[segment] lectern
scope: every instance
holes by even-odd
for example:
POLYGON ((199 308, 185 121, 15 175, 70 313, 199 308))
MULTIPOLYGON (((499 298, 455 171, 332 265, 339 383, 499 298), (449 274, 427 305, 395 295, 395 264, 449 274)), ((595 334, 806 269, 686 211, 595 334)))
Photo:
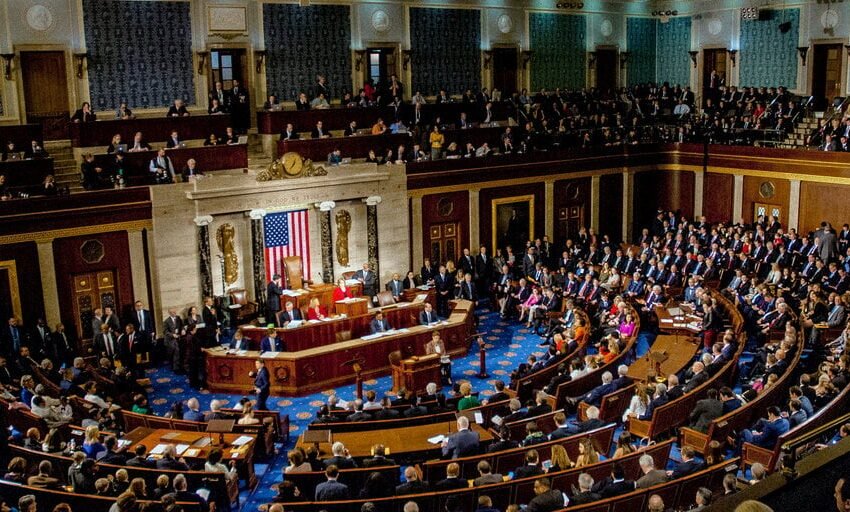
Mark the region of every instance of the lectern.
POLYGON ((440 354, 430 354, 422 356, 414 356, 410 358, 400 360, 396 363, 392 363, 393 392, 397 392, 401 388, 411 391, 416 392, 424 390, 427 384, 431 382, 435 383, 439 388, 441 383, 440 364, 440 354))

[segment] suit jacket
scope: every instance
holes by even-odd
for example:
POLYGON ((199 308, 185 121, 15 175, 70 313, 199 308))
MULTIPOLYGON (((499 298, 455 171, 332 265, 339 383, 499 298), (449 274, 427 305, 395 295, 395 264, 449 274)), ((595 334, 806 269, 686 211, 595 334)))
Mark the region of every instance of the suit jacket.
POLYGON ((783 418, 779 418, 772 422, 764 422, 764 425, 760 434, 754 435, 751 442, 756 445, 765 448, 773 448, 779 436, 780 436, 790 429, 789 421, 783 418))
POLYGON ((564 506, 563 492, 555 489, 551 489, 536 496, 530 500, 526 509, 527 512, 549 512, 562 509, 564 506))
POLYGON ((334 480, 329 480, 316 485, 315 496, 316 501, 331 501, 346 500, 350 498, 350 492, 348 486, 334 480))
POLYGON ((653 413, 656 408, 660 407, 668 402, 670 400, 666 394, 661 396, 653 398, 649 403, 643 415, 640 416, 639 419, 644 420, 651 420, 653 413))
POLYGON ((283 291, 279 285, 272 280, 267 286, 267 297, 266 304, 269 311, 274 312, 280 311, 281 307, 280 302, 280 297, 283 291))
POLYGON ((635 482, 630 480, 624 480, 617 482, 610 480, 605 486, 601 488, 600 495, 602 499, 614 497, 633 491, 635 488, 635 482))
POLYGON ((599 419, 589 419, 578 423, 577 426, 579 432, 586 432, 600 428, 605 426, 605 422, 599 419))
POLYGON ((348 458, 344 457, 333 456, 323 461, 324 466, 327 467, 331 465, 336 465, 340 469, 349 469, 356 468, 357 466, 353 459, 348 458))
POLYGON ((426 325, 430 323, 436 322, 438 321, 438 317, 436 312, 432 310, 429 315, 424 309, 419 315, 419 320, 421 325, 426 325))
POLYGON ((659 469, 653 469, 639 478, 636 482, 636 487, 640 489, 644 489, 667 481, 668 479, 666 472, 659 469))
POLYGON ((447 478, 440 481, 435 484, 434 489, 436 491, 454 490, 467 488, 468 484, 467 480, 456 477, 452 478, 447 478))
POLYGON ((479 451, 479 441, 480 437, 478 432, 467 430, 461 430, 450 436, 448 440, 447 445, 443 447, 442 452, 444 457, 454 459, 471 455, 476 455, 479 451))
POLYGON ((374 271, 370 271, 367 273, 362 269, 361 269, 354 273, 354 279, 361 280, 363 283, 363 289, 364 295, 370 298, 376 294, 377 276, 374 271))
POLYGON ((276 321, 277 326, 281 327, 291 321, 296 320, 304 320, 299 309, 294 308, 291 312, 284 310, 280 311, 275 315, 276 321))
POLYGON ((691 413, 690 418, 692 428, 701 432, 706 432, 709 424, 713 420, 719 417, 723 414, 723 403, 716 399, 711 399, 707 398, 698 401, 691 413))
POLYGON ((396 496, 402 496, 406 494, 421 494, 429 491, 428 486, 428 482, 424 482, 421 480, 416 480, 412 482, 406 482, 402 484, 396 486, 395 491, 396 496))
POLYGON ((279 352, 283 350, 283 341, 279 337, 275 337, 273 341, 270 337, 266 336, 261 340, 260 349, 260 353, 267 352, 279 352))
POLYGON ((164 324, 164 336, 167 341, 176 341, 179 337, 183 328, 183 320, 178 314, 173 317, 170 316, 165 319, 164 324))
POLYGON ((372 467, 393 466, 397 463, 392 459, 387 458, 383 456, 375 456, 375 457, 364 459, 363 463, 363 467, 370 468, 368 467, 372 467))
POLYGON ((435 286, 437 292, 441 292, 446 291, 452 292, 455 282, 454 277, 450 273, 446 272, 445 275, 442 275, 438 272, 434 277, 435 286))
POLYGON ((386 284, 385 289, 393 294, 394 297, 401 297, 405 288, 404 282, 400 280, 396 281, 397 280, 391 280, 386 284))
POLYGON ((268 392, 270 387, 269 374, 268 369, 262 366, 257 372, 256 376, 254 380, 254 387, 258 388, 262 392, 268 392))
POLYGON ((674 480, 688 475, 694 473, 698 471, 703 468, 703 463, 695 460, 689 461, 684 461, 678 464, 673 471, 671 478, 674 480))
MULTIPOLYGON (((100 356, 108 355, 107 344, 107 336, 103 333, 98 333, 94 339, 94 344, 95 350, 100 356)), ((112 341, 112 356, 114 357, 119 355, 118 336, 112 333, 109 334, 112 341)))
POLYGON ((616 391, 616 388, 613 383, 599 385, 583 397, 582 401, 590 405, 598 407, 601 405, 601 401, 604 396, 613 392, 616 391))
POLYGON ((458 293, 458 298, 468 300, 473 302, 477 300, 477 294, 475 288, 475 284, 472 282, 468 282, 465 280, 461 281, 458 293))
POLYGON ((703 371, 698 374, 694 375, 686 384, 684 390, 685 393, 692 391, 702 384, 706 382, 709 378, 708 372, 703 371))
POLYGON ((375 318, 370 323, 370 327, 371 333, 385 332, 391 329, 391 327, 387 319, 383 319, 379 321, 379 320, 375 318))

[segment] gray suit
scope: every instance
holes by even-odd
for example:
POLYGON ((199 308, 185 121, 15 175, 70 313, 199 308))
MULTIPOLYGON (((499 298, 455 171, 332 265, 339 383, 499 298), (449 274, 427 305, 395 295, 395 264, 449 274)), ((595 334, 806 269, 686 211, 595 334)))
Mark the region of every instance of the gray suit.
POLYGON ((164 342, 167 353, 172 362, 172 370, 176 372, 182 371, 182 361, 179 340, 183 326, 183 321, 180 316, 176 315, 167 317, 164 322, 165 327, 164 332, 164 342))
POLYGON ((442 450, 443 456, 454 459, 477 454, 479 451, 479 441, 480 437, 478 433, 470 430, 460 430, 449 437, 447 444, 442 450))
POLYGON ((363 284, 363 293, 370 301, 377 293, 377 276, 375 272, 370 270, 367 272, 362 269, 355 272, 354 279, 360 280, 363 284))
POLYGON ((820 257, 824 262, 828 262, 832 260, 836 257, 838 251, 837 244, 837 240, 834 232, 830 230, 831 231, 825 231, 819 236, 821 244, 819 248, 819 253, 820 257))
POLYGON ((665 471, 658 469, 653 469, 644 475, 636 481, 636 487, 639 489, 645 489, 661 483, 667 482, 668 478, 665 471))
POLYGON ((697 402, 690 416, 692 428, 701 432, 706 432, 711 421, 719 417, 723 414, 723 403, 716 399, 706 398, 697 402))

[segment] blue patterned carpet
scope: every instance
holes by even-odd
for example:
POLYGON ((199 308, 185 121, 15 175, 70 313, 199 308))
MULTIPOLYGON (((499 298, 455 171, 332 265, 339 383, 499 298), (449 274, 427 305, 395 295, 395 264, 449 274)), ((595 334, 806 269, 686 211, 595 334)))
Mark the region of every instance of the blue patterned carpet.
MULTIPOLYGON (((497 378, 508 382, 510 373, 532 353, 542 355, 543 351, 537 344, 542 340, 522 324, 501 321, 498 314, 479 309, 480 332, 486 333, 487 369, 490 376, 486 381, 478 378, 479 364, 478 350, 471 349, 467 357, 453 361, 453 381, 468 380, 483 399, 493 393, 493 384, 497 378)), ((316 409, 334 392, 344 399, 352 399, 356 396, 354 384, 302 397, 279 398, 269 398, 269 407, 277 406, 281 412, 290 415, 292 440, 289 446, 278 445, 278 455, 272 460, 256 460, 255 468, 260 483, 254 491, 244 490, 240 496, 241 511, 254 512, 259 505, 269 502, 276 493, 270 487, 281 480, 282 470, 286 463, 285 453, 314 417, 316 409)), ((223 400, 227 406, 235 406, 243 396, 194 391, 190 386, 186 377, 174 374, 167 366, 149 371, 154 390, 152 403, 156 413, 160 415, 168 411, 170 404, 177 400, 187 400, 195 395, 201 402, 202 410, 207 410, 211 399, 223 400)), ((391 376, 365 381, 364 390, 374 389, 380 397, 391 392, 391 376)), ((655 336, 649 333, 640 333, 638 341, 638 356, 644 355, 655 336)))

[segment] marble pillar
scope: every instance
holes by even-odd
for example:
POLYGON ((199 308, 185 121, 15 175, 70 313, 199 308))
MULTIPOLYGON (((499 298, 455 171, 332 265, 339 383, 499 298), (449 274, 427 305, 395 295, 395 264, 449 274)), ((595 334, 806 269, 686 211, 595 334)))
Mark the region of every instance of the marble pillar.
POLYGON ((743 197, 744 175, 734 175, 733 196, 733 217, 732 219, 733 223, 741 221, 743 217, 743 197))
MULTIPOLYGON (((383 199, 379 196, 370 196, 363 200, 367 206, 367 237, 368 261, 371 267, 376 274, 378 280, 380 279, 379 256, 378 249, 379 245, 378 228, 377 206, 383 199)), ((376 290, 381 290, 379 280, 376 284, 376 290)))
POLYGON ((213 220, 212 216, 207 215, 195 217, 194 221, 197 227, 197 243, 199 259, 199 274, 201 282, 201 287, 202 297, 214 297, 212 274, 212 267, 210 246, 209 233, 209 226, 213 220))
POLYGON ((801 184, 801 180, 790 180, 789 209, 787 217, 788 219, 788 228, 799 229, 800 200, 801 184))
POLYGON ((601 175, 595 175, 591 177, 591 185, 590 190, 591 196, 590 227, 599 233, 600 213, 599 205, 601 193, 601 175))
POLYGON ((266 280, 265 271, 265 258, 263 228, 263 219, 267 212, 262 209, 254 209, 249 212, 249 216, 251 220, 251 249, 252 267, 254 290, 254 298, 259 306, 260 311, 265 311, 265 302, 266 298, 265 289, 266 280))
POLYGON ((325 283, 334 283, 333 245, 333 241, 331 221, 331 212, 335 206, 335 202, 331 201, 324 201, 318 204, 319 211, 322 263, 322 278, 325 283))
POLYGON ((37 248, 39 263, 41 271, 42 292, 45 310, 45 320, 49 326, 55 327, 61 320, 58 290, 57 283, 54 270, 55 266, 53 246, 53 240, 37 241, 37 248))

